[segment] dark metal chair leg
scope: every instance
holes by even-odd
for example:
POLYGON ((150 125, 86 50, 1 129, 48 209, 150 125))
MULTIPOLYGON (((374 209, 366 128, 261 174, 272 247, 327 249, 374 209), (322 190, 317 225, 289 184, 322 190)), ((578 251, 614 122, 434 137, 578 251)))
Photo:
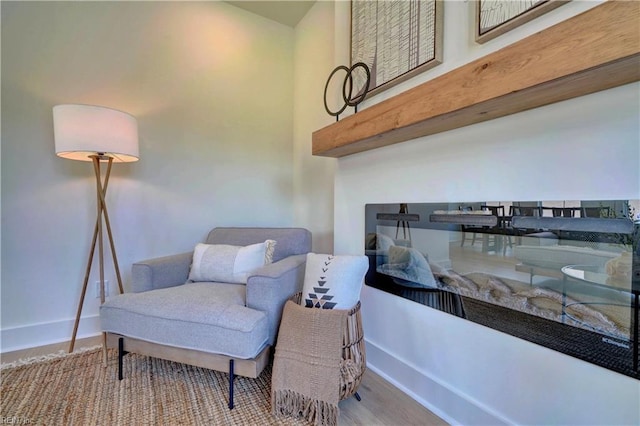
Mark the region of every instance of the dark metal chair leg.
POLYGON ((234 393, 233 384, 235 376, 234 375, 234 361, 232 358, 229 362, 229 409, 233 409, 234 407, 234 399, 233 401, 234 393))
POLYGON ((118 378, 119 380, 123 380, 123 357, 127 354, 129 353, 124 350, 124 340, 121 336, 118 341, 118 378))

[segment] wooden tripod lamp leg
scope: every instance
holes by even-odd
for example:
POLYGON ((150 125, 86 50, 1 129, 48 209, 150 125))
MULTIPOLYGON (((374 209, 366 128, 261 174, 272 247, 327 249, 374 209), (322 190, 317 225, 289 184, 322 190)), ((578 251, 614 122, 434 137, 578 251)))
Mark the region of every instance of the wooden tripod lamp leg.
MULTIPOLYGON (((93 157, 93 162, 96 179, 97 209, 98 215, 98 237, 99 259, 100 294, 100 304, 102 305, 105 301, 104 259, 103 231, 102 226, 102 218, 105 213, 104 189, 101 181, 100 164, 98 157, 93 157)), ((107 363, 107 350, 106 333, 102 332, 103 364, 105 367, 107 363)), ((108 179, 110 172, 113 159, 109 158, 107 175, 105 179, 106 181, 108 179)))
MULTIPOLYGON (((90 276, 91 269, 97 243, 99 250, 100 282, 100 294, 101 304, 105 302, 104 273, 104 256, 103 243, 102 220, 104 218, 112 255, 120 293, 123 294, 123 287, 110 225, 106 205, 105 198, 113 160, 109 158, 107 171, 105 177, 104 182, 102 182, 100 170, 100 156, 92 156, 96 181, 97 207, 97 215, 87 264, 80 299, 78 306, 71 340, 69 348, 69 352, 73 352, 80 318, 90 276)), ((106 336, 103 332, 103 344, 104 360, 106 363, 106 336)))
POLYGON ((84 280, 80 298, 77 310, 72 337, 69 348, 69 353, 73 352, 74 347, 80 318, 85 297, 93 259, 97 239, 98 227, 98 223, 96 220, 96 224, 89 254, 89 256, 86 268, 84 280))
POLYGON ((102 210, 104 217, 105 224, 107 231, 113 261, 120 294, 124 293, 117 257, 116 251, 111 229, 107 206, 105 199, 106 192, 112 164, 112 160, 110 157, 104 183, 102 190, 98 192, 99 196, 99 201, 102 205, 102 210))
MULTIPOLYGON (((82 310, 90 276, 96 244, 100 239, 100 246, 102 241, 101 230, 101 208, 99 192, 97 197, 98 203, 98 207, 94 229, 94 231, 85 273, 81 295, 78 306, 71 340, 69 348, 69 353, 73 352, 82 310)), ((94 171, 96 172, 97 186, 100 186, 99 160, 97 156, 92 158, 94 166, 94 171)), ((103 259, 102 254, 101 248, 99 254, 101 264, 103 259)))

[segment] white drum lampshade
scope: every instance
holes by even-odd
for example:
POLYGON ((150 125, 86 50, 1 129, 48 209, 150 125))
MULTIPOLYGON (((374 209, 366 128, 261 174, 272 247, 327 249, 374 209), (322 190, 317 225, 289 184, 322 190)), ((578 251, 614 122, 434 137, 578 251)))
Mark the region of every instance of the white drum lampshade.
POLYGON ((98 155, 101 161, 106 161, 110 157, 116 162, 133 162, 139 160, 138 132, 136 119, 127 113, 105 107, 74 104, 66 104, 53 107, 53 116, 55 147, 56 155, 68 159, 84 161, 92 161, 91 156, 98 155))

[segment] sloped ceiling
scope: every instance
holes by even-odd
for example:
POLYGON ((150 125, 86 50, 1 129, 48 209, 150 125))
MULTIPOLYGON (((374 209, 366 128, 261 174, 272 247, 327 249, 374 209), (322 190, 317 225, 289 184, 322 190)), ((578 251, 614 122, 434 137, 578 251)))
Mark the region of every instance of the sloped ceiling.
POLYGON ((296 25, 314 4, 316 0, 273 1, 268 0, 262 1, 226 1, 227 3, 264 17, 278 22, 288 26, 295 27, 296 25))

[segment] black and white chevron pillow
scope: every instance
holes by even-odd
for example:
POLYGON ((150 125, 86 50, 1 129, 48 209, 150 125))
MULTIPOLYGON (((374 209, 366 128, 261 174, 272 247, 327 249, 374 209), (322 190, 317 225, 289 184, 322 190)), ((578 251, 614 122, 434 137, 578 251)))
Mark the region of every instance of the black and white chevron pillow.
POLYGON ((368 269, 368 260, 366 256, 346 255, 333 255, 309 253, 306 260, 305 278, 303 288, 303 305, 307 307, 326 309, 350 309, 358 302, 364 277, 368 269))

